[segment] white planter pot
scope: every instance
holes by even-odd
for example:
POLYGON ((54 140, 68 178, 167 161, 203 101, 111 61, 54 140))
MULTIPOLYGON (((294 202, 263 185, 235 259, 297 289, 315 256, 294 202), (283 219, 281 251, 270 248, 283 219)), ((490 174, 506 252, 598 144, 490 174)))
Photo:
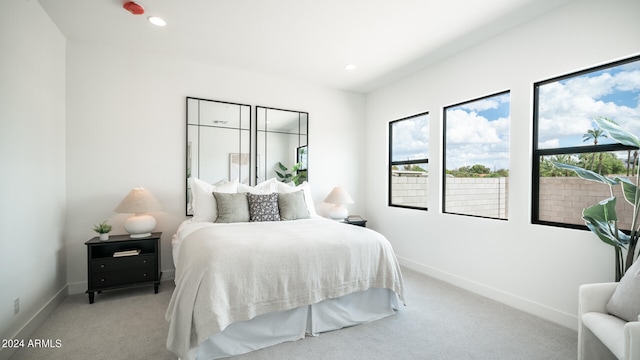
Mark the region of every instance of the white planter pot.
POLYGON ((109 239, 109 234, 107 233, 103 233, 101 234, 100 235, 100 240, 104 241, 109 239))

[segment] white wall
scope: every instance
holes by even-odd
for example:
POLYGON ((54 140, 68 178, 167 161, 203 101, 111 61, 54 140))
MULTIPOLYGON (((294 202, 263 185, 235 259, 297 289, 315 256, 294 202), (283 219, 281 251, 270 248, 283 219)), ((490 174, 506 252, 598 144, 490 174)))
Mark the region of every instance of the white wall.
MULTIPOLYGON (((27 322, 51 301, 66 297, 66 254, 64 245, 65 185, 65 39, 36 1, 1 1, 0 6, 0 164, 2 171, 0 184, 0 339, 13 339, 27 322), (20 297, 20 312, 14 316, 14 301, 20 297)), ((0 358, 8 358, 10 351, 2 348, 0 358)))
POLYGON ((92 225, 107 218, 114 226, 112 233, 123 233, 122 222, 127 215, 115 214, 113 210, 132 187, 141 186, 148 188, 164 206, 164 211, 154 214, 158 221, 157 231, 164 231, 162 239, 162 268, 169 274, 174 267, 171 256, 170 239, 180 222, 185 219, 185 98, 189 96, 309 112, 310 134, 310 179, 316 203, 320 203, 333 186, 340 184, 348 189, 356 201, 351 210, 358 213, 364 209, 363 162, 364 139, 361 132, 364 122, 364 95, 321 88, 251 73, 175 58, 144 53, 138 53, 92 44, 69 41, 67 51, 67 107, 68 277, 71 293, 86 291, 86 252, 84 242, 94 236, 92 225))
POLYGON ((372 93, 367 96, 366 143, 366 184, 368 225, 377 229, 390 239, 402 263, 429 274, 572 328, 577 328, 577 289, 580 284, 613 280, 613 248, 605 245, 588 232, 535 225, 530 224, 531 198, 532 84, 537 81, 637 54, 640 50, 640 2, 636 0, 578 0, 523 26, 518 27, 372 93), (442 137, 441 107, 511 89, 511 148, 509 221, 502 221, 441 214, 442 137), (430 173, 429 208, 427 212, 387 207, 387 148, 379 144, 387 142, 387 122, 426 111, 430 111, 430 173))

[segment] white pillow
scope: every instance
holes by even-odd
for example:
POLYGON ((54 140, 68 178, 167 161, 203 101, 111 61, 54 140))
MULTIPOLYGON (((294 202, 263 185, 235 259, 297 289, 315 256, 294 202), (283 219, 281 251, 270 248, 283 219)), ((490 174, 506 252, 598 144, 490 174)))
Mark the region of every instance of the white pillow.
POLYGON ((614 292, 606 305, 606 309, 608 313, 629 322, 633 321, 637 321, 640 314, 640 303, 638 300, 640 297, 640 260, 636 260, 626 272, 618 284, 614 292))
POLYGON ((254 186, 253 187, 245 184, 238 184, 237 191, 239 193, 247 193, 263 195, 277 192, 277 188, 276 186, 277 180, 274 178, 272 178, 254 186))
POLYGON ((197 222, 215 222, 218 216, 217 205, 213 192, 228 193, 236 193, 238 188, 238 184, 237 180, 219 185, 213 185, 199 179, 191 177, 189 178, 192 195, 192 210, 193 214, 192 221, 197 222))
POLYGON ((312 217, 317 215, 311 192, 310 184, 305 181, 303 183, 295 187, 281 182, 276 182, 277 188, 277 193, 289 193, 301 190, 303 190, 306 205, 309 213, 312 217))

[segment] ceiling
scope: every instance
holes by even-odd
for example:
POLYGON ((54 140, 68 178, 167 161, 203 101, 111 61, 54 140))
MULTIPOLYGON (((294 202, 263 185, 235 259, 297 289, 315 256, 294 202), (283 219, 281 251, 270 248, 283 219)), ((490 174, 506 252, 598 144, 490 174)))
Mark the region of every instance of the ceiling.
POLYGON ((76 41, 84 41, 190 59, 196 61, 350 91, 366 93, 416 71, 421 68, 566 4, 571 0, 283 0, 138 0, 145 9, 145 15, 133 15, 122 8, 123 0, 37 0, 67 38, 76 41), (168 24, 164 27, 156 27, 145 20, 148 15, 161 16, 168 24), (345 70, 346 64, 356 64, 356 70, 345 70))

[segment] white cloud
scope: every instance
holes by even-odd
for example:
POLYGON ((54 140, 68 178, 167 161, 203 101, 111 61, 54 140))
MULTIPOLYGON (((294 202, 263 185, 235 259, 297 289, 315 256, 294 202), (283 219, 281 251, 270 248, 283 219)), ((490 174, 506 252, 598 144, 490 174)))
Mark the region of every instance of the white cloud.
POLYGON ((470 143, 474 144, 493 143, 498 143, 506 130, 508 137, 508 119, 499 119, 494 121, 490 121, 474 112, 467 112, 460 109, 447 111, 446 124, 446 137, 447 145, 454 144, 465 144, 470 143))
POLYGON ((470 111, 478 112, 486 110, 498 108, 499 102, 495 99, 491 98, 489 99, 483 99, 462 105, 458 107, 458 108, 470 111))
POLYGON ((503 103, 510 101, 510 96, 508 93, 504 94, 481 99, 463 104, 455 107, 454 109, 462 109, 467 111, 476 112, 480 112, 492 109, 496 109, 503 103))
POLYGON ((612 101, 606 101, 601 98, 623 91, 640 91, 640 69, 631 69, 613 74, 603 73, 590 77, 584 76, 564 81, 547 84, 540 87, 539 98, 539 137, 540 147, 560 138, 573 138, 572 144, 562 144, 562 146, 576 146, 582 144, 581 137, 586 131, 594 127, 593 119, 601 116, 611 118, 631 132, 640 135, 640 98, 635 98, 636 103, 634 107, 619 105, 612 101))
POLYGON ((550 139, 539 144, 539 149, 558 148, 560 145, 560 140, 556 138, 554 139, 550 139))
POLYGON ((446 119, 446 169, 456 169, 462 166, 469 166, 477 164, 481 164, 495 170, 509 168, 509 118, 499 118, 491 121, 473 111, 467 112, 459 108, 447 110, 446 119))
POLYGON ((393 126, 393 147, 392 151, 394 156, 394 160, 403 160, 421 158, 428 158, 428 140, 429 136, 428 127, 428 116, 426 115, 410 119, 396 122, 393 126))
POLYGON ((619 73, 614 76, 617 89, 621 91, 640 91, 640 70, 633 71, 627 72, 623 74, 619 73))
POLYGON ((469 144, 450 146, 446 146, 446 169, 456 169, 462 166, 469 166, 477 164, 481 164, 488 167, 493 170, 504 169, 509 169, 509 141, 493 144, 469 144))
POLYGON ((511 96, 507 93, 446 109, 446 160, 446 169, 456 169, 462 166, 468 166, 479 164, 486 166, 493 170, 509 168, 509 129, 510 121, 509 117, 493 118, 489 119, 481 114, 488 110, 499 109, 502 104, 509 103, 511 96))

